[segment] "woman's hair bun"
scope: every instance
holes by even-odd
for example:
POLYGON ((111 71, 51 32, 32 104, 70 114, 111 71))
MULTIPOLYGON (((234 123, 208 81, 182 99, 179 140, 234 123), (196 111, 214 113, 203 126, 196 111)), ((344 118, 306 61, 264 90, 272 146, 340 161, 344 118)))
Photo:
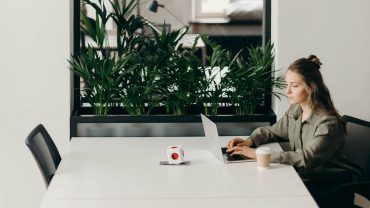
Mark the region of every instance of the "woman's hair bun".
POLYGON ((310 61, 316 64, 319 69, 320 69, 320 68, 322 64, 319 58, 318 59, 315 55, 311 55, 307 58, 308 60, 309 61, 310 61))

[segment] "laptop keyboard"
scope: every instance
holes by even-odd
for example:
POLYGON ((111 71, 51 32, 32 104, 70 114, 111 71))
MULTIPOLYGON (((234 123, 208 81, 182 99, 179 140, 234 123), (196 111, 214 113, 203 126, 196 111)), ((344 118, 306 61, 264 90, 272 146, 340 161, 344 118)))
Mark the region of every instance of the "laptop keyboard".
POLYGON ((221 148, 223 155, 226 155, 229 162, 230 161, 234 161, 245 160, 245 158, 243 156, 239 155, 231 155, 232 152, 227 152, 226 150, 228 149, 225 147, 223 147, 221 148))

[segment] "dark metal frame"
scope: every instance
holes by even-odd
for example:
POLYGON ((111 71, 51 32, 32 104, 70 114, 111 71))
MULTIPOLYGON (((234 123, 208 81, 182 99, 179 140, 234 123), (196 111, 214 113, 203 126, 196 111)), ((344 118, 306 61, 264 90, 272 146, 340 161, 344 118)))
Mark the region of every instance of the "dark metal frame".
MULTIPOLYGON (((263 46, 271 40, 271 0, 264 0, 263 20, 262 33, 262 42, 263 46)), ((265 106, 271 108, 272 104, 272 96, 270 95, 265 95, 265 106)), ((272 89, 271 90, 272 92, 272 89)))
MULTIPOLYGON (((81 35, 80 28, 80 11, 81 5, 80 0, 70 0, 73 1, 73 10, 72 15, 73 13, 72 24, 72 29, 73 33, 72 40, 72 53, 77 55, 80 51, 80 39, 81 35)), ((75 110, 79 110, 81 107, 80 86, 80 77, 75 74, 72 74, 73 78, 71 94, 71 99, 73 100, 72 111, 75 110)))
MULTIPOLYGON (((201 119, 200 115, 187 115, 183 116, 167 115, 156 115, 134 116, 125 115, 117 116, 114 115, 110 116, 86 116, 72 115, 70 118, 70 138, 78 136, 77 133, 77 124, 82 123, 201 123, 201 119)), ((228 115, 206 116, 216 123, 226 122, 231 123, 231 122, 236 123, 259 122, 269 122, 270 126, 276 122, 276 117, 275 112, 271 111, 267 114, 238 115, 228 115)))

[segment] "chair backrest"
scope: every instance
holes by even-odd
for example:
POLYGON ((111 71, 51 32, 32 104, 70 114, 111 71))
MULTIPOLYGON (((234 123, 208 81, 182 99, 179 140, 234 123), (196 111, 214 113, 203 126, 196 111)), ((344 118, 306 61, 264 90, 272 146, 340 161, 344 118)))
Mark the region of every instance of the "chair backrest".
POLYGON ((360 180, 370 180, 370 122, 365 121, 360 119, 345 115, 343 118, 346 122, 347 131, 348 133, 343 150, 343 153, 346 159, 360 167, 362 169, 363 173, 360 180))
POLYGON ((26 138, 26 144, 29 148, 32 153, 43 176, 47 188, 61 160, 59 152, 52 139, 42 124, 37 125, 26 138))

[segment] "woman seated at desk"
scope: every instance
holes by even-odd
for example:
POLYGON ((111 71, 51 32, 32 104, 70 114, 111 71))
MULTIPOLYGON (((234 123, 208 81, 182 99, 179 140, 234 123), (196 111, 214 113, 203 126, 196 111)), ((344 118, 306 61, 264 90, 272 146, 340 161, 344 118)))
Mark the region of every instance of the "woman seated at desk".
POLYGON ((312 191, 315 187, 327 188, 340 182, 347 182, 352 181, 351 167, 344 159, 341 153, 344 144, 346 131, 345 123, 336 110, 331 99, 329 91, 324 83, 320 70, 321 62, 314 54, 306 58, 299 59, 290 65, 286 74, 285 80, 287 84, 286 94, 291 105, 289 109, 281 119, 273 125, 268 127, 262 127, 255 130, 248 139, 235 138, 229 141, 227 146, 229 152, 252 158, 256 158, 255 150, 251 147, 271 142, 275 142, 283 140, 289 141, 291 147, 291 151, 279 152, 273 152, 271 156, 271 162, 289 164, 294 166, 316 199, 315 195, 312 191), (317 180, 325 181, 325 183, 315 183, 313 189, 309 181, 319 181, 317 180))

